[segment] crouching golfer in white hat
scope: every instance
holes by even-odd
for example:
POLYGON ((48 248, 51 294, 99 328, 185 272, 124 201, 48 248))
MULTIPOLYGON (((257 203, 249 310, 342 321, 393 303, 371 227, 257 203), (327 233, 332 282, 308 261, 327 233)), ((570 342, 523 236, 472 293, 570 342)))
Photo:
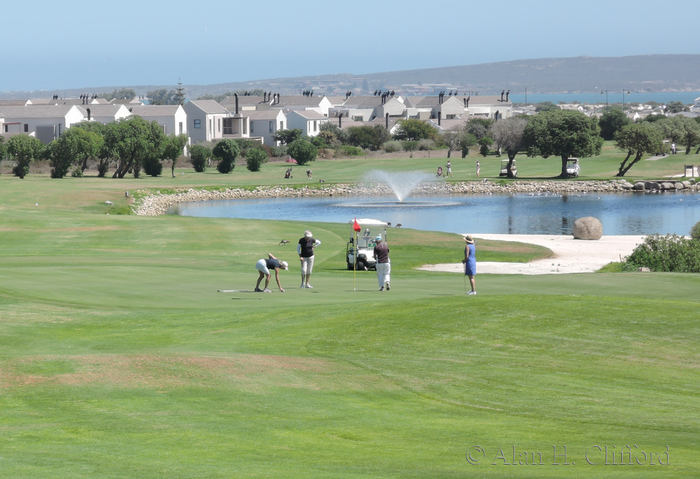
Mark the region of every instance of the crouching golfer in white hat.
POLYGON ((271 275, 270 270, 272 269, 275 271, 276 281, 279 288, 280 292, 285 292, 281 285, 279 277, 279 270, 281 269, 288 270, 288 263, 285 261, 280 261, 268 252, 268 259, 260 259, 257 263, 255 267, 259 272, 259 277, 255 288, 255 292, 264 292, 268 293, 273 292, 268 287, 271 275), (259 287, 264 276, 265 280, 265 285, 262 291, 259 287))

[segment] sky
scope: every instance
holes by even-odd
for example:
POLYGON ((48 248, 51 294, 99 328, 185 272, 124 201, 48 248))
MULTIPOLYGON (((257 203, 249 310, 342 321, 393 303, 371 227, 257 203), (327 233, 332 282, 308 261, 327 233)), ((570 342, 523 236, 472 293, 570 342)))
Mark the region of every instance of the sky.
POLYGON ((260 0, 253 2, 170 0, 122 0, 116 3, 91 0, 36 0, 32 2, 5 2, 0 11, 3 26, 0 47, 0 91, 19 91, 150 85, 199 85, 340 73, 362 74, 540 58, 588 56, 603 57, 656 54, 700 54, 700 43, 695 39, 694 24, 700 16, 700 0, 588 0, 582 3, 563 0, 492 0, 488 2, 457 0, 386 0, 341 2, 334 0, 309 0, 301 4, 287 0, 260 0))

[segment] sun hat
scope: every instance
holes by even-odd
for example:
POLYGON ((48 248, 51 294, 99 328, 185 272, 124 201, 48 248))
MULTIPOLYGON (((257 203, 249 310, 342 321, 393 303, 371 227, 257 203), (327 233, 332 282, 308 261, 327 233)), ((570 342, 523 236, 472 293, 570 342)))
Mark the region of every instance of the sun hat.
POLYGON ((308 238, 311 238, 313 236, 312 233, 308 230, 307 230, 304 232, 304 236, 308 238))
POLYGON ((474 244, 474 241, 471 235, 466 235, 464 238, 466 243, 470 244, 474 244))
POLYGON ((287 270, 288 268, 288 263, 285 261, 280 261, 280 265, 282 268, 283 269, 287 270))
POLYGON ((379 235, 375 238, 375 242, 376 241, 378 242, 382 240, 382 239, 381 235, 379 235))

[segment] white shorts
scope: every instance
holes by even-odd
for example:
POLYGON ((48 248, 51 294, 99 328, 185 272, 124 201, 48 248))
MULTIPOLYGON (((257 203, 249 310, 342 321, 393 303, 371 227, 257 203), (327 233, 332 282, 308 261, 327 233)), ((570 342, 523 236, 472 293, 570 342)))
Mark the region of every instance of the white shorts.
POLYGON ((266 275, 270 275, 270 272, 268 268, 267 269, 266 260, 264 259, 260 259, 256 264, 255 268, 260 271, 264 274, 266 275))
POLYGON ((302 258, 301 269, 301 273, 304 275, 310 275, 312 272, 313 267, 314 263, 314 256, 312 256, 307 258, 303 257, 302 258))

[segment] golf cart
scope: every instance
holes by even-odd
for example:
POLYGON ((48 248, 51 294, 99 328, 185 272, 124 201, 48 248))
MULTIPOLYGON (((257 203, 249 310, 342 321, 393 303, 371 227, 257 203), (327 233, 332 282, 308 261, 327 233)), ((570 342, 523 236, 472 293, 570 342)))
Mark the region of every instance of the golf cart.
POLYGON ((580 169, 579 160, 578 158, 567 158, 566 172, 568 176, 578 177, 580 173, 580 169))
POLYGON ((511 169, 511 175, 508 174, 508 165, 510 161, 509 159, 504 159, 502 160, 501 161, 501 167, 499 176, 504 176, 508 177, 517 178, 517 173, 516 162, 514 159, 513 161, 511 169))
MULTIPOLYGON (((374 256, 375 238, 380 235, 385 242, 386 240, 387 223, 374 219, 356 219, 361 229, 356 236, 355 231, 351 229, 352 234, 346 246, 346 262, 348 271, 355 269, 359 270, 376 270, 376 260, 374 256), (355 237, 357 238, 357 245, 355 245, 355 237)), ((350 224, 352 229, 355 220, 350 220, 350 224)))

